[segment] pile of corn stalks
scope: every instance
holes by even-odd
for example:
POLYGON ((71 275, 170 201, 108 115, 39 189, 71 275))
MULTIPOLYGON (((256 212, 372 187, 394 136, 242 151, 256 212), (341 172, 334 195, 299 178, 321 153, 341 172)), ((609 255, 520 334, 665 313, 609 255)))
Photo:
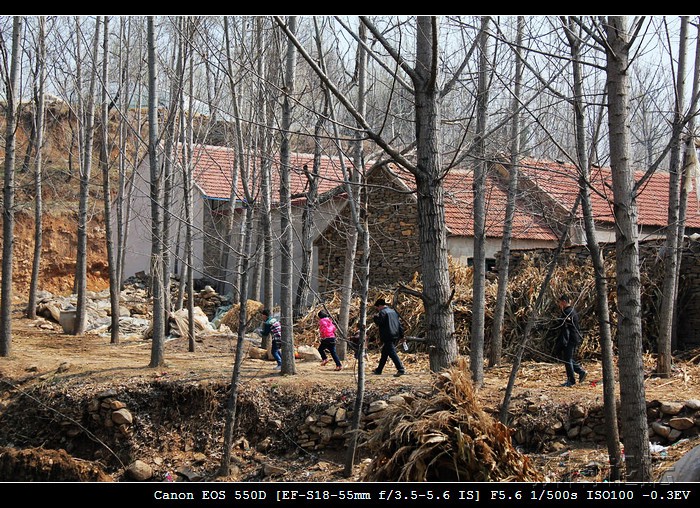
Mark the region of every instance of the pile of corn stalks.
POLYGON ((528 458, 513 447, 508 428, 484 411, 475 396, 466 360, 461 358, 455 366, 436 376, 432 396, 407 400, 389 407, 366 443, 375 457, 363 474, 363 481, 406 481, 410 482, 443 481, 491 482, 502 481, 534 482, 544 480, 528 458))

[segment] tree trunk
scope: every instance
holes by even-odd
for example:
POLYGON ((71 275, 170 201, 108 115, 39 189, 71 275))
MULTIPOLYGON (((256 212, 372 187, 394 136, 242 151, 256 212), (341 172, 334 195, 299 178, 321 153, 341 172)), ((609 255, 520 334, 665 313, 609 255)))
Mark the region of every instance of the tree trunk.
MULTIPOLYGON (((284 91, 282 111, 281 143, 280 150, 280 240, 281 262, 280 278, 281 286, 280 302, 281 312, 280 319, 282 327, 282 374, 296 374, 294 357, 293 316, 293 228, 290 183, 290 130, 292 123, 292 102, 290 98, 294 93, 296 62, 296 47, 289 41, 287 49, 284 91)), ((289 29, 292 33, 296 33, 297 18, 291 15, 288 20, 289 29)))
POLYGON ((498 270, 498 282, 497 295, 494 309, 489 357, 489 366, 494 367, 499 365, 502 352, 502 339, 503 326, 508 287, 512 228, 518 185, 518 164, 520 148, 520 103, 522 72, 523 65, 521 51, 524 26, 524 16, 518 16, 515 50, 516 54, 515 59, 514 96, 511 105, 512 122, 511 127, 511 149, 507 198, 499 265, 498 270))
POLYGON ((688 16, 681 16, 681 27, 679 43, 678 64, 676 82, 676 100, 672 128, 669 173, 668 223, 666 230, 665 247, 663 251, 664 272, 662 287, 662 294, 666 296, 661 299, 659 315, 659 335, 657 339, 657 356, 656 373, 658 377, 666 378, 670 377, 672 358, 671 342, 673 327, 673 320, 676 301, 679 265, 678 261, 680 200, 682 173, 681 163, 682 133, 684 125, 684 105, 688 16))
POLYGON ((153 305, 151 357, 149 366, 153 368, 164 366, 164 345, 165 335, 163 285, 163 279, 161 271, 163 266, 162 225, 162 214, 161 207, 163 192, 162 174, 158 159, 158 114, 156 60, 155 49, 154 16, 147 16, 147 36, 149 93, 148 108, 149 138, 148 150, 149 154, 150 177, 151 223, 151 286, 153 305))
POLYGON ((454 316, 450 305, 451 301, 445 221, 444 196, 438 144, 438 136, 440 129, 440 106, 439 95, 436 85, 438 81, 437 70, 434 60, 437 56, 437 22, 433 17, 421 16, 417 19, 418 28, 415 90, 415 111, 418 169, 416 173, 417 203, 423 286, 423 297, 426 320, 426 341, 431 346, 429 355, 430 371, 438 372, 452 365, 459 355, 454 334, 454 316))
POLYGON ((649 446, 644 381, 644 367, 642 359, 641 293, 636 200, 634 192, 634 177, 629 158, 629 86, 628 79, 630 43, 626 20, 624 16, 609 16, 605 22, 607 66, 609 140, 614 199, 614 213, 616 226, 616 253, 618 329, 619 373, 621 428, 625 449, 626 473, 628 481, 651 481, 651 459, 649 446))
MULTIPOLYGON (((695 124, 698 108, 700 81, 700 37, 696 36, 696 41, 691 100, 689 107, 687 132, 690 133, 685 140, 680 201, 679 206, 679 217, 676 254, 678 258, 677 262, 678 268, 676 272, 676 294, 674 299, 677 303, 680 274, 685 241, 685 228, 688 200, 688 192, 692 187, 692 180, 699 170, 697 153, 695 143, 695 124)), ((675 350, 677 346, 678 305, 675 305, 672 325, 671 342, 671 351, 675 350)), ((699 32, 700 28, 696 27, 699 32)))
POLYGON ((243 237, 245 241, 241 258, 243 259, 240 282, 241 286, 240 291, 241 298, 240 305, 239 322, 234 366, 232 374, 230 393, 226 409, 224 436, 224 447, 220 470, 221 476, 230 474, 231 451, 233 440, 233 434, 236 427, 236 413, 238 392, 241 367, 244 355, 244 345, 247 320, 247 301, 250 258, 254 223, 254 210, 253 206, 246 206, 245 211, 245 223, 246 231, 243 237))
POLYGON ((0 294, 0 356, 7 357, 11 354, 12 331, 11 317, 12 307, 12 291, 15 212, 14 207, 14 178, 16 150, 16 128, 18 112, 19 98, 20 39, 23 29, 23 20, 21 16, 13 16, 12 46, 9 76, 6 83, 6 123, 3 194, 3 238, 2 261, 2 278, 0 294))
POLYGON ((590 181, 590 163, 586 146, 586 106, 583 101, 583 76, 580 51, 580 38, 573 32, 577 25, 571 20, 565 30, 571 50, 574 84, 574 99, 573 107, 575 126, 577 158, 581 174, 579 182, 581 203, 583 212, 587 246, 589 251, 594 272, 596 291, 596 314, 599 326, 600 342, 603 361, 603 390, 606 438, 610 468, 609 481, 616 481, 620 479, 622 466, 620 449, 615 388, 614 356, 609 314, 607 278, 602 253, 596 235, 596 229, 591 202, 590 181))
MULTIPOLYGON (((243 146, 242 129, 240 122, 239 101, 236 80, 233 67, 234 58, 231 53, 231 44, 228 17, 224 17, 225 42, 226 46, 226 73, 231 94, 234 111, 234 135, 235 157, 231 175, 231 184, 225 241, 222 245, 221 252, 221 267, 219 288, 222 293, 227 283, 231 284, 233 291, 233 303, 238 303, 248 296, 240 294, 239 271, 240 257, 235 253, 239 250, 236 245, 235 222, 235 211, 238 205, 238 186, 240 175, 246 154, 243 146), (232 271, 228 269, 231 264, 235 267, 232 271)), ((243 241, 242 237, 237 240, 243 241)))
POLYGON ((306 312, 311 286, 312 268, 311 263, 313 255, 313 240, 312 236, 314 225, 314 217, 318 207, 318 186, 321 149, 319 137, 323 119, 327 115, 319 115, 319 119, 316 124, 314 163, 310 173, 308 167, 304 165, 304 170, 308 184, 304 208, 302 215, 301 247, 302 253, 302 264, 300 268, 300 274, 297 285, 293 314, 295 320, 301 318, 306 312))
MULTIPOLYGON (((188 323, 188 351, 193 353, 196 349, 196 339, 194 291, 193 220, 193 170, 192 157, 193 143, 193 128, 192 124, 194 115, 192 100, 188 101, 190 107, 185 115, 185 100, 184 87, 185 67, 189 64, 188 84, 189 84, 188 96, 193 98, 193 63, 191 56, 187 60, 183 57, 180 64, 181 70, 179 92, 180 130, 182 134, 181 153, 181 166, 183 186, 183 193, 185 241, 184 249, 185 261, 185 269, 181 286, 187 297, 188 323)), ((189 25, 187 32, 191 36, 194 31, 189 25)), ((192 45, 189 37, 183 44, 192 45)), ((182 52, 191 55, 193 51, 184 51, 182 52)))
POLYGON ((112 228, 112 207, 110 173, 109 152, 109 98, 107 88, 108 81, 109 61, 109 21, 108 17, 104 15, 103 20, 104 25, 103 48, 101 114, 102 130, 102 142, 100 146, 100 163, 102 171, 103 196, 105 215, 105 235, 109 281, 110 306, 111 312, 110 343, 119 344, 120 293, 119 288, 120 284, 117 275, 116 258, 114 250, 114 244, 112 228))
MULTIPOLYGON (((92 167, 95 115, 95 93, 97 77, 97 73, 94 69, 90 74, 90 80, 85 114, 81 121, 84 126, 84 142, 82 158, 80 168, 80 183, 77 236, 77 251, 75 283, 77 298, 75 327, 72 334, 83 335, 87 324, 87 224, 88 220, 89 194, 92 167)), ((96 69, 100 37, 100 21, 98 16, 96 20, 92 48, 91 61, 96 69)), ((76 23, 79 38, 80 29, 76 23)), ((81 95, 82 90, 78 90, 81 95)))
POLYGON ((365 388, 365 356, 366 334, 367 303, 369 291, 370 253, 370 239, 367 209, 367 194, 361 185, 357 190, 356 202, 358 206, 357 213, 352 214, 353 221, 357 235, 362 240, 362 254, 359 268, 361 284, 359 313, 358 320, 358 331, 359 337, 356 355, 357 361, 357 386, 350 429, 343 473, 347 479, 352 476, 361 429, 365 388))
POLYGON ((473 290, 470 353, 470 367, 472 380, 476 388, 482 387, 484 376, 485 293, 486 274, 485 255, 486 235, 485 231, 486 213, 485 179, 488 166, 486 161, 485 144, 485 139, 488 116, 488 99, 489 91, 488 87, 490 48, 488 31, 489 27, 489 16, 481 17, 479 69, 477 100, 477 118, 473 188, 473 215, 474 219, 473 266, 473 290))
MULTIPOLYGON (((259 88, 258 95, 259 99, 260 129, 259 143, 262 157, 261 168, 260 217, 262 244, 262 271, 261 278, 262 294, 261 299, 264 308, 273 309, 274 305, 274 251, 271 212, 271 182, 272 160, 268 155, 271 150, 271 135, 274 116, 268 95, 267 83, 264 79, 259 88)), ((267 45, 267 37, 264 29, 265 20, 262 16, 256 19, 256 41, 259 54, 263 54, 267 45)), ((259 76, 266 76, 268 72, 268 66, 265 65, 267 59, 260 57, 257 68, 259 76)), ((260 346, 266 349, 269 345, 269 335, 260 346)))
POLYGON ((26 314, 29 319, 36 319, 37 293, 41 263, 43 232, 43 194, 42 190, 43 178, 43 149, 45 122, 45 113, 44 108, 45 98, 44 89, 46 74, 45 16, 39 16, 39 28, 35 82, 35 104, 36 112, 35 116, 36 132, 36 155, 34 164, 35 202, 35 220, 34 243, 32 270, 30 283, 28 304, 26 314))

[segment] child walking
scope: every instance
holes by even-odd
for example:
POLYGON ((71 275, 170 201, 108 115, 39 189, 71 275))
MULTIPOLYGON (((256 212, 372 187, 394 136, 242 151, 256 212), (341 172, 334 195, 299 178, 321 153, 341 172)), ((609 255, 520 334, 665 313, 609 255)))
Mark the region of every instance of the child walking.
POLYGON ((263 309, 262 314, 265 320, 262 327, 261 335, 265 338, 270 336, 271 340, 271 352, 276 362, 275 370, 281 370, 282 366, 281 349, 281 324, 279 320, 273 316, 269 309, 263 309))
POLYGON ((318 312, 319 324, 319 331, 321 342, 318 349, 322 359, 321 366, 325 366, 329 361, 326 355, 326 351, 328 351, 336 365, 335 370, 339 372, 342 368, 342 365, 336 353, 335 342, 336 327, 329 315, 324 309, 318 312))

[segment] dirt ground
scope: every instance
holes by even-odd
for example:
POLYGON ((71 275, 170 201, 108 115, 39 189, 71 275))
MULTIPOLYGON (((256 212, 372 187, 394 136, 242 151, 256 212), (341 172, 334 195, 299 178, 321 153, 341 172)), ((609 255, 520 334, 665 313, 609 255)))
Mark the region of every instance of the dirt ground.
MULTIPOLYGON (((236 473, 229 477, 215 476, 220 456, 216 449, 223 433, 222 419, 211 415, 211 421, 188 421, 192 414, 215 414, 215 409, 189 408, 213 391, 223 401, 232 376, 235 346, 232 336, 208 335, 196 343, 196 351, 190 352, 184 338, 165 342, 165 368, 150 368, 151 342, 137 337, 123 338, 118 346, 109 344, 109 336, 88 333, 83 336, 66 335, 59 324, 40 318, 33 321, 23 316, 31 265, 32 218, 20 215, 17 222, 13 327, 11 356, 0 359, 0 476, 9 477, 21 469, 31 481, 45 480, 47 476, 60 481, 124 481, 126 464, 103 467, 107 461, 99 448, 70 437, 74 422, 79 419, 95 393, 113 391, 132 393, 130 403, 138 407, 139 431, 127 439, 107 443, 122 457, 148 457, 158 481, 184 468, 188 479, 247 481, 358 481, 369 457, 362 456, 350 479, 343 476, 344 450, 327 450, 311 454, 297 453, 280 434, 270 443, 269 429, 280 421, 293 425, 300 414, 330 405, 338 399, 352 399, 356 393, 357 365, 352 358, 341 372, 333 371, 332 363, 322 368, 317 362, 297 361, 295 375, 281 376, 269 361, 250 359, 244 360, 239 385, 250 416, 245 432, 246 438, 236 444, 236 473)), ((564 367, 551 363, 524 362, 520 369, 510 405, 514 414, 539 408, 533 418, 548 419, 562 406, 598 407, 603 401, 600 363, 589 359, 584 364, 589 373, 586 384, 564 389, 564 367)), ((535 451, 523 449, 549 481, 604 481, 608 456, 604 444, 571 440, 560 446, 535 451)), ((73 217, 69 213, 50 215, 45 225, 42 288, 56 294, 69 294, 72 286, 75 256, 73 217)), ((402 354, 408 374, 396 379, 389 364, 383 376, 366 375, 366 401, 402 392, 419 393, 430 389, 434 380, 425 353, 402 354)), ((646 400, 679 401, 700 397, 700 369, 697 352, 675 360, 673 376, 665 380, 646 375, 646 400)), ((501 367, 486 370, 484 384, 476 394, 487 412, 497 415, 512 368, 508 362, 501 367)), ((106 288, 103 242, 90 241, 88 290, 99 291, 106 288)), ((686 440, 653 455, 654 472, 658 475, 699 440, 686 440)), ((379 357, 376 347, 369 352, 367 373, 376 366, 379 357)), ((90 228, 91 238, 99 239, 102 230, 99 222, 90 228)), ((647 356, 646 373, 654 371, 654 357, 647 356)))
MULTIPOLYGON (((35 389, 52 387, 63 395, 79 401, 98 391, 112 389, 127 390, 153 383, 193 384, 199 386, 227 386, 231 379, 235 349, 233 337, 218 335, 207 336, 197 342, 195 352, 189 352, 185 339, 167 341, 165 347, 166 367, 149 368, 151 342, 138 338, 123 339, 118 345, 109 344, 109 337, 87 333, 83 336, 65 335, 59 325, 40 318, 34 321, 24 318, 19 304, 14 316, 11 356, 0 359, 0 422, 4 411, 20 396, 35 389)), ((247 358, 242 365, 240 384, 242 392, 255 394, 274 385, 293 413, 295 404, 317 402, 321 405, 330 393, 354 396, 357 379, 357 366, 354 359, 347 361, 342 371, 334 371, 332 363, 323 368, 315 361, 296 361, 296 375, 282 375, 273 369, 274 362, 247 358)), ((560 387, 564 377, 563 367, 557 364, 525 362, 521 367, 511 403, 514 411, 535 401, 544 408, 575 404, 585 407, 600 406, 603 399, 600 363, 587 360, 584 364, 589 373, 586 383, 570 388, 560 387)), ((358 481, 363 466, 361 461, 353 478, 342 477, 343 454, 337 451, 317 454, 312 458, 287 455, 261 454, 249 450, 247 455, 256 454, 255 460, 240 460, 241 468, 235 480, 265 477, 262 473, 252 473, 246 469, 265 469, 276 463, 278 480, 308 478, 318 481, 358 481)), ((593 464, 607 464, 607 453, 603 444, 573 441, 555 451, 532 453, 531 457, 549 481, 570 481, 577 477, 588 482, 597 479, 578 474, 593 464)), ((389 364, 382 376, 366 375, 366 391, 374 397, 401 391, 418 392, 429 390, 434 378, 429 369, 426 354, 403 354, 408 375, 393 378, 393 367, 389 364)), ((696 361, 677 361, 671 378, 662 379, 646 376, 645 387, 647 400, 682 401, 700 396, 700 365, 696 361)), ((216 457, 194 456, 171 442, 175 437, 164 432, 150 444, 148 453, 160 456, 164 467, 186 460, 197 465, 210 479, 216 464, 216 457)), ((510 364, 486 370, 484 386, 476 394, 487 412, 497 414, 510 373, 510 364)), ((653 454, 654 469, 658 475, 686 451, 698 444, 698 437, 669 447, 661 454, 653 454)), ((40 433, 45 421, 33 421, 30 411, 25 419, 2 423, 22 426, 24 433, 40 433)), ((121 481, 120 474, 103 474, 85 465, 86 469, 79 478, 83 481, 106 479, 121 481)), ((366 369, 374 369, 378 359, 378 351, 371 348, 366 369)), ((61 460, 49 446, 44 452, 55 462, 61 460)), ((605 466, 596 474, 599 480, 604 480, 605 466)), ((648 373, 653 370, 653 358, 648 357, 648 373)), ((267 414, 267 418, 285 418, 280 414, 267 414)), ((260 416, 271 408, 258 411, 260 416)))

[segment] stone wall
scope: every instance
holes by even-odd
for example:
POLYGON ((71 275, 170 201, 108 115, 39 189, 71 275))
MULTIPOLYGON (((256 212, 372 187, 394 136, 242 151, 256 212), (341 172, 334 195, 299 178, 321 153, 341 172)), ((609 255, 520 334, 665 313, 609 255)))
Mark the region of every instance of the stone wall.
MULTIPOLYGON (((582 441, 605 443, 606 434, 603 406, 586 407, 580 404, 544 409, 542 402, 533 400, 521 406, 509 427, 514 428, 513 442, 534 451, 539 448, 554 449, 572 441, 582 441)), ((667 446, 680 440, 700 436, 700 400, 693 399, 682 402, 672 401, 647 401, 647 419, 651 444, 667 446)), ((347 445, 348 431, 351 425, 353 410, 349 403, 339 403, 331 406, 321 413, 308 415, 304 423, 298 430, 297 438, 301 447, 308 450, 333 449, 342 449, 347 445)), ((371 432, 390 405, 402 403, 416 396, 407 394, 396 394, 385 400, 379 399, 368 403, 360 421, 362 431, 371 432)), ((493 414, 494 419, 498 418, 498 414, 493 414)))
MULTIPOLYGON (((301 447, 308 450, 316 450, 328 448, 333 449, 345 449, 348 445, 347 441, 353 415, 353 409, 350 402, 332 405, 321 413, 308 415, 303 425, 299 427, 297 439, 301 447)), ((361 431, 370 431, 375 428, 377 423, 383 416, 386 409, 392 404, 402 403, 416 396, 409 394, 396 394, 385 400, 379 399, 367 404, 360 420, 361 431)))
MULTIPOLYGON (((370 286, 394 285, 398 281, 410 281, 416 272, 420 270, 420 260, 416 203, 414 194, 399 190, 397 184, 382 178, 387 174, 380 170, 372 173, 369 181, 368 210, 370 237, 370 286)), ((345 207, 329 226, 316 242, 318 254, 319 289, 321 293, 332 292, 339 288, 342 280, 346 254, 346 239, 349 231, 354 227, 351 223, 349 208, 345 207)), ((360 261, 362 254, 361 244, 358 244, 356 263, 360 261)))
MULTIPOLYGON (((565 441, 583 441, 605 443, 606 435, 604 412, 603 406, 587 407, 577 404, 562 408, 558 415, 553 415, 549 421, 541 418, 542 409, 541 404, 535 403, 525 408, 525 413, 515 418, 510 426, 517 429, 513 436, 514 442, 532 449, 542 447, 555 452, 558 447, 565 448, 565 441), (530 410, 532 418, 528 419, 528 410, 530 410), (530 421, 538 423, 530 426, 530 421)), ((692 399, 683 402, 658 400, 647 402, 647 420, 649 427, 649 438, 651 443, 660 446, 668 446, 682 439, 694 438, 700 434, 700 400, 692 399)))

